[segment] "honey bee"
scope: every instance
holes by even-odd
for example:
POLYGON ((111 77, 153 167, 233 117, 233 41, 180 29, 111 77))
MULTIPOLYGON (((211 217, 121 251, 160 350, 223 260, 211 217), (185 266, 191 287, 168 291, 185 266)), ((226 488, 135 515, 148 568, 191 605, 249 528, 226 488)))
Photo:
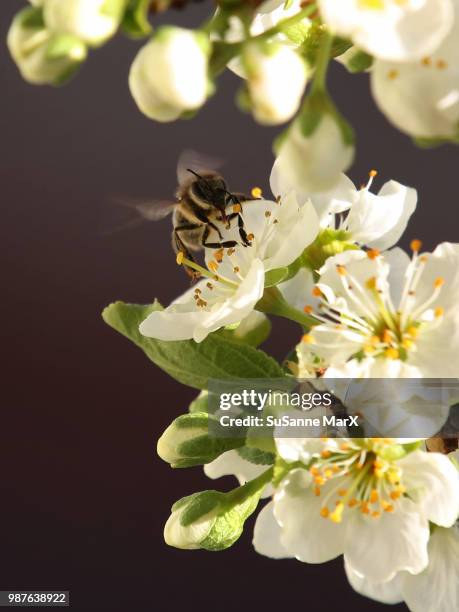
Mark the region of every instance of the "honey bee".
MULTIPOLYGON (((178 184, 175 201, 152 201, 130 204, 145 220, 158 221, 172 213, 172 245, 175 253, 183 253, 184 257, 194 262, 193 252, 198 252, 206 247, 214 249, 233 248, 239 244, 247 247, 251 247, 251 240, 244 227, 242 203, 255 199, 242 193, 234 193, 229 191, 225 180, 217 171, 218 164, 212 160, 205 160, 194 152, 186 151, 179 158, 177 173, 178 184), (237 224, 240 241, 224 239, 221 229, 230 229, 233 219, 237 224)), ((194 280, 199 276, 195 271, 185 265, 184 267, 189 276, 194 280)))

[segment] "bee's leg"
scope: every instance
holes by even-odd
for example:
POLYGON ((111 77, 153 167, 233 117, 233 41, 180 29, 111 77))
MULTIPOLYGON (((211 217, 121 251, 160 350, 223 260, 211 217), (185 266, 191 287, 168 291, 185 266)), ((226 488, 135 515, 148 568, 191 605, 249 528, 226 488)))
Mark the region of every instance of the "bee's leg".
POLYGON ((234 212, 236 213, 233 213, 227 217, 229 223, 232 219, 237 218, 238 220, 238 228, 241 239, 244 246, 251 246, 251 242, 248 238, 247 232, 245 231, 243 218, 239 212, 234 212))
POLYGON ((201 243, 204 247, 216 249, 225 248, 231 248, 237 246, 238 243, 235 241, 211 242, 207 242, 209 235, 210 231, 207 225, 203 233, 201 243))
MULTIPOLYGON (((184 224, 186 225, 179 226, 174 229, 172 233, 174 251, 177 253, 182 252, 186 258, 193 262, 196 261, 192 255, 189 250, 185 245, 179 235, 179 232, 187 230, 197 229, 202 226, 198 224, 184 224)), ((184 269, 193 282, 200 278, 200 274, 199 273, 185 265, 184 264, 184 269)))

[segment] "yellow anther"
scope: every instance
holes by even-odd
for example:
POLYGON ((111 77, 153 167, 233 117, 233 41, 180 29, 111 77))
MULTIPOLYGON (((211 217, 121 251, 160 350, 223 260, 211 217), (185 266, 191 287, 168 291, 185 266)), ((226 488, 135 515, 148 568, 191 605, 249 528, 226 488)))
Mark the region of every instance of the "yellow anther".
POLYGON ((399 75, 399 71, 395 69, 391 69, 393 70, 388 71, 387 76, 390 80, 395 80, 399 75))
POLYGON ((427 67, 431 66, 431 58, 429 57, 424 57, 421 61, 421 63, 422 65, 427 67))
POLYGON ((185 255, 182 251, 179 251, 177 254, 176 258, 176 262, 178 265, 182 265, 185 255))
POLYGON ((419 334, 419 329, 415 326, 411 326, 407 329, 407 333, 413 338, 416 338, 419 334))
POLYGON ((318 475, 314 477, 314 481, 317 485, 322 486, 324 483, 325 485, 326 480, 323 476, 318 475))
POLYGON ((393 512, 394 510, 394 506, 385 500, 381 500, 381 505, 384 511, 389 512, 393 512))
POLYGON ((311 314, 313 311, 313 307, 310 305, 306 305, 305 307, 304 305, 303 311, 307 314, 311 314))
POLYGON ((380 251, 377 249, 371 249, 367 251, 367 255, 370 260, 374 260, 378 257, 380 256, 380 251))
POLYGON ((381 514, 379 511, 373 511, 371 514, 372 518, 380 518, 381 514))
POLYGON ((251 196, 255 199, 261 199, 262 197, 262 189, 259 187, 253 187, 251 191, 251 196))
POLYGON ((402 342, 402 347, 406 349, 409 349, 413 347, 415 343, 411 339, 407 338, 405 338, 402 342))
POLYGON ((442 317, 444 314, 444 308, 440 307, 436 307, 434 313, 436 318, 442 317))
POLYGON ((436 63, 436 67, 441 70, 447 68, 448 65, 446 61, 442 59, 438 59, 436 63))
POLYGON ((395 491, 391 491, 390 495, 391 499, 395 501, 401 497, 401 492, 398 490, 393 490, 395 491))
POLYGON ((373 489, 370 494, 370 503, 374 504, 378 502, 379 498, 379 494, 377 490, 375 489, 373 489))
POLYGON ((410 244, 410 247, 413 252, 418 253, 422 247, 422 241, 417 239, 413 240, 412 240, 410 244))
POLYGON ((347 442, 343 442, 342 444, 341 442, 340 449, 344 451, 348 451, 350 447, 348 443, 347 442))
POLYGON ((370 277, 366 282, 366 287, 371 290, 377 289, 376 288, 377 284, 376 277, 370 277))
POLYGON ((330 514, 329 509, 325 506, 320 509, 320 516, 324 518, 328 518, 329 514, 330 514))
POLYGON ((356 498, 352 498, 348 503, 348 506, 351 508, 355 507, 359 503, 357 499, 356 498))
POLYGON ((317 486, 314 488, 314 492, 315 496, 320 496, 321 492, 321 490, 319 486, 317 486))
POLYGON ((304 334, 301 341, 307 344, 312 344, 314 343, 314 339, 312 335, 310 334, 304 334))
POLYGON ((255 234, 251 233, 247 235, 247 240, 249 241, 253 241, 254 237, 254 235, 255 234))
POLYGON ((340 276, 344 276, 347 274, 346 269, 343 265, 338 264, 336 267, 337 271, 340 276))
POLYGON ((344 497, 347 493, 347 489, 341 489, 339 490, 338 491, 338 495, 342 497, 344 497))
POLYGON ((329 479, 332 478, 332 477, 334 473, 332 469, 330 468, 329 468, 325 470, 324 474, 325 478, 329 479))
POLYGON ((391 343, 392 335, 389 329, 385 329, 383 332, 382 337, 382 341, 387 344, 391 343))
POLYGON ((399 351, 396 349, 392 347, 390 347, 385 351, 384 356, 390 359, 395 360, 399 358, 399 351))
POLYGON ((371 178, 373 178, 377 176, 378 172, 377 170, 373 169, 369 172, 370 179, 371 178))
POLYGON ((329 516, 330 520, 331 520, 336 523, 340 523, 342 520, 342 515, 345 507, 343 502, 338 502, 335 509, 334 510, 329 516))
POLYGON ((321 456, 322 458, 326 458, 330 457, 331 453, 328 449, 325 449, 321 451, 321 456))
POLYGON ((395 484, 399 483, 401 475, 399 470, 392 469, 387 472, 387 477, 389 481, 391 484, 395 484))
POLYGON ((424 255, 419 258, 419 261, 424 264, 427 263, 428 259, 428 256, 424 255))
POLYGON ((234 205, 233 205, 232 209, 235 214, 242 212, 242 206, 240 204, 236 204, 234 205))
POLYGON ((312 290, 312 295, 315 297, 321 297, 322 295, 322 293, 319 287, 315 286, 312 290))
POLYGON ((320 472, 318 468, 314 466, 312 466, 309 471, 314 476, 316 476, 320 474, 320 472))
POLYGON ((442 277, 437 277, 434 282, 434 286, 435 288, 439 288, 443 286, 445 282, 445 279, 442 277))
POLYGON ((370 511, 369 508, 368 502, 364 501, 361 502, 360 510, 362 514, 369 514, 370 511))
POLYGON ((215 260, 219 263, 221 263, 223 259, 224 254, 224 250, 225 249, 221 248, 216 251, 215 250, 214 256, 215 260))

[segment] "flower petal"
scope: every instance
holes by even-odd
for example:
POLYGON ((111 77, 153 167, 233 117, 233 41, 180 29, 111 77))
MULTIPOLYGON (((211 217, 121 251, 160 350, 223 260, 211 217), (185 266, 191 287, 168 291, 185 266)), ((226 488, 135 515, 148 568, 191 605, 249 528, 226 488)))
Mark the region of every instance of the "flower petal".
POLYGON ((270 502, 260 512, 257 517, 254 529, 253 545, 256 551, 261 554, 274 559, 291 558, 292 556, 283 545, 281 541, 281 528, 276 520, 273 512, 274 508, 274 503, 270 502))

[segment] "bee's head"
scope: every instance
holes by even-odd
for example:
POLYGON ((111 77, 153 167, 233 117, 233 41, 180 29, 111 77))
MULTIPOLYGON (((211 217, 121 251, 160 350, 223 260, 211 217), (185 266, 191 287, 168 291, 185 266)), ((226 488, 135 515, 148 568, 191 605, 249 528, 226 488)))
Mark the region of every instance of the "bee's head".
POLYGON ((226 209, 229 193, 225 181, 220 175, 213 173, 209 173, 205 175, 199 175, 192 170, 189 170, 197 179, 194 184, 195 191, 200 201, 206 205, 217 209, 221 214, 223 221, 227 221, 226 214, 226 209))

